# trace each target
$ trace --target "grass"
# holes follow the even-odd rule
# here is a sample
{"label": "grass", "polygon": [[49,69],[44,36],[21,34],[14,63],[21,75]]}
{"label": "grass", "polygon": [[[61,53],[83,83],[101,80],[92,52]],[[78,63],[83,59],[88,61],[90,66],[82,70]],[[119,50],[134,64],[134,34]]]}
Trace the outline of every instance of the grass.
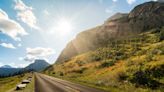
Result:
{"label": "grass", "polygon": [[163,37],[164,37],[163,31],[164,33],[164,27],[159,30],[153,29],[147,32],[140,34],[134,38],[126,39],[115,42],[108,43],[106,46],[96,49],[98,50],[88,52],[74,57],[72,58],[68,61],[64,63],[60,64],[55,64],[44,71],[44,73],[52,76],[68,80],[82,84],[102,89],[111,92],[132,92],[130,91],[139,92],[163,92],[164,90],[164,41]]}
{"label": "grass", "polygon": [[17,76],[4,78],[0,78],[0,92],[5,92],[15,87],[16,87],[17,84],[22,80],[23,80],[24,77],[25,79],[25,75],[19,75]]}
{"label": "grass", "polygon": [[31,82],[28,84],[27,83],[27,87],[21,90],[15,91],[17,90],[11,91],[14,92],[34,92],[34,77],[33,77]]}
{"label": "grass", "polygon": [[[26,79],[29,74],[22,74],[20,75],[19,75],[11,77],[4,78],[0,78],[0,92],[11,92],[15,89],[17,84],[18,84],[24,79]],[[23,92],[24,92],[24,91],[23,90]],[[30,90],[30,92],[31,92],[31,91]]]}

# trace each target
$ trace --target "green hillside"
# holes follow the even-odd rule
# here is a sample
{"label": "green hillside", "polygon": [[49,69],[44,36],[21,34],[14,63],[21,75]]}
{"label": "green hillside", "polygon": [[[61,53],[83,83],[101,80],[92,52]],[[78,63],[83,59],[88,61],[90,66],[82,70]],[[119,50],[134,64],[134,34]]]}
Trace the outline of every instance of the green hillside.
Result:
{"label": "green hillside", "polygon": [[18,84],[29,75],[27,74],[21,74],[23,75],[11,76],[13,77],[0,78],[0,92],[7,92],[7,91],[12,89],[17,87],[15,86]]}
{"label": "green hillside", "polygon": [[52,76],[57,77],[76,82],[95,87],[103,89],[112,92],[151,92],[157,91],[158,92],[163,92],[164,90],[164,27],[160,28],[156,28],[151,30],[146,30],[146,32],[139,34],[138,35],[129,37],[125,39],[109,40],[104,46],[93,51],[88,52],[74,57],[68,60],[64,63],[58,64],[54,64],[54,65],[47,68],[44,72],[45,73]]}

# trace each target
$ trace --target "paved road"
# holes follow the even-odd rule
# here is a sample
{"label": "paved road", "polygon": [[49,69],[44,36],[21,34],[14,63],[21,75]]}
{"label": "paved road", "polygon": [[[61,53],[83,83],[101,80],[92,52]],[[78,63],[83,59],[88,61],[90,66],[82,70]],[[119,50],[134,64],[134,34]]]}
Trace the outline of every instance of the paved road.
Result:
{"label": "paved road", "polygon": [[37,73],[35,73],[35,92],[106,92],[98,89],[92,88],[85,86],[84,86],[77,84],[73,83],[63,80],[52,77],[45,75]]}

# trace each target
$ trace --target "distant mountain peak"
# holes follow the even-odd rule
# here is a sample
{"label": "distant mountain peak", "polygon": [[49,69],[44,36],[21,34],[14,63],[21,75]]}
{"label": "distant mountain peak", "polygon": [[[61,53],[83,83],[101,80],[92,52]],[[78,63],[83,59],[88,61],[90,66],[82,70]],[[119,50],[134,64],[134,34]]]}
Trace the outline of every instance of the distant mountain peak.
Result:
{"label": "distant mountain peak", "polygon": [[1,68],[14,68],[12,66],[8,65],[4,65],[0,67]]}
{"label": "distant mountain peak", "polygon": [[46,60],[42,59],[37,59],[33,62],[35,63],[32,63],[26,67],[25,68],[26,70],[30,70],[39,71],[43,70],[50,65]]}

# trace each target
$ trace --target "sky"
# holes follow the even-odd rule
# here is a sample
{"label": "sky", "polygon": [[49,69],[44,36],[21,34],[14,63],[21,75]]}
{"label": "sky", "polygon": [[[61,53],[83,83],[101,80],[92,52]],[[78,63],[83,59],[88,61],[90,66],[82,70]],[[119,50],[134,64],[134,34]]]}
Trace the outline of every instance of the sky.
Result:
{"label": "sky", "polygon": [[36,59],[45,59],[51,64],[53,64],[57,58],[68,42],[75,38],[78,33],[83,31],[94,27],[100,25],[111,16],[118,12],[125,13],[129,12],[137,5],[151,0],[0,0],[0,66],[6,65],[10,65],[14,67],[24,67],[31,63]]}

